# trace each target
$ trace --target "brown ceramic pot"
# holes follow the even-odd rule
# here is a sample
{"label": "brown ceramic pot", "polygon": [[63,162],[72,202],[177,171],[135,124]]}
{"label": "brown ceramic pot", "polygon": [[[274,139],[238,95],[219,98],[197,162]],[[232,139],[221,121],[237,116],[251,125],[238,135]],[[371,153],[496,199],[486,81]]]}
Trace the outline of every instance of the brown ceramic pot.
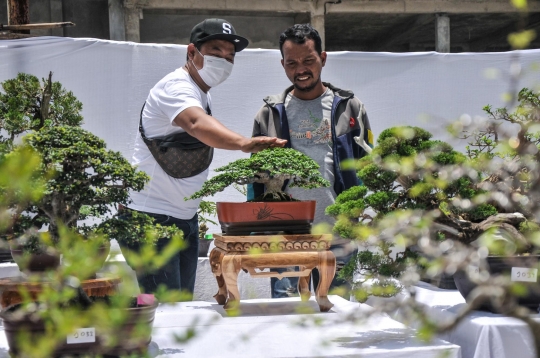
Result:
{"label": "brown ceramic pot", "polygon": [[[89,354],[110,355],[116,356],[134,354],[132,353],[144,354],[151,340],[151,331],[158,302],[156,301],[153,305],[137,306],[130,308],[126,308],[128,316],[125,322],[119,327],[117,331],[119,335],[116,339],[116,343],[112,346],[106,344],[108,338],[101,335],[98,328],[95,332],[95,342],[85,343],[68,344],[67,340],[59,343],[54,352],[54,356]],[[45,323],[41,319],[26,315],[21,316],[16,314],[15,305],[0,312],[11,355],[16,356],[21,350],[21,344],[32,344],[31,342],[41,337],[45,331]],[[16,338],[21,334],[29,335],[29,340],[24,342]],[[145,326],[147,334],[141,335],[141,326]],[[132,333],[137,332],[137,335]]]}
{"label": "brown ceramic pot", "polygon": [[211,244],[213,241],[213,239],[199,239],[198,253],[198,257],[207,257],[208,255],[209,248]]}
{"label": "brown ceramic pot", "polygon": [[312,223],[314,219],[316,203],[315,201],[291,201],[287,202],[245,202],[241,203],[229,202],[220,202],[216,203],[218,217],[223,233],[230,235],[248,235],[252,233],[273,232],[284,232],[292,234],[303,234],[310,233]]}

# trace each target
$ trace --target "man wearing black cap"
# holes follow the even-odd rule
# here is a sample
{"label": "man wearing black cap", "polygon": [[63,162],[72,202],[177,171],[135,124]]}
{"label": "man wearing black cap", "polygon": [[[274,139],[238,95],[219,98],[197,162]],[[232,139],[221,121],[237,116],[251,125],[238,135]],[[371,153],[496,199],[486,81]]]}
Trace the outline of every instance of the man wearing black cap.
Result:
{"label": "man wearing black cap", "polygon": [[[200,189],[207,176],[214,148],[242,151],[248,153],[253,153],[269,147],[283,146],[287,140],[267,137],[247,138],[230,130],[211,115],[211,97],[208,91],[226,80],[232,71],[236,53],[247,47],[248,40],[236,34],[234,27],[224,19],[207,19],[193,27],[187,51],[187,60],[184,66],[168,74],[151,89],[141,113],[138,135],[136,139],[132,163],[152,178],[142,191],[129,194],[132,202],[127,208],[148,214],[162,225],[175,225],[182,230],[188,247],[177,254],[162,268],[154,272],[136,273],[141,291],[148,293],[155,292],[160,285],[164,285],[169,289],[179,289],[193,292],[198,258],[198,219],[196,214],[200,200],[183,200]],[[201,154],[193,160],[185,162],[187,156],[178,148],[185,144],[194,145]],[[169,158],[163,158],[163,153],[174,154],[177,149],[182,163],[170,166]],[[159,251],[168,244],[168,239],[160,239],[156,245]],[[123,244],[122,249],[139,250],[138,244]],[[157,140],[172,143],[167,147],[158,147]]]}
{"label": "man wearing black cap", "polygon": [[[327,59],[327,54],[322,49],[322,41],[318,32],[310,24],[297,24],[283,31],[279,41],[282,58],[281,63],[292,85],[279,94],[265,97],[263,105],[255,117],[252,136],[276,136],[287,140],[287,146],[297,150],[309,156],[319,164],[322,176],[331,182],[331,187],[306,190],[299,188],[287,188],[287,192],[299,200],[317,200],[314,223],[332,227],[335,221],[325,214],[325,208],[334,203],[337,195],[350,188],[360,184],[355,170],[342,166],[342,163],[360,158],[371,152],[373,137],[364,104],[349,90],[340,89],[322,80],[322,71]],[[338,270],[356,254],[356,244],[350,240],[335,237],[330,248],[336,257]],[[272,298],[286,297],[298,294],[296,287],[299,279],[286,277],[280,280],[271,278]],[[253,184],[248,189],[248,200],[263,194],[265,189],[262,184]],[[342,286],[346,283],[336,277],[332,281],[331,288]],[[319,283],[319,272],[313,269],[314,287]]]}

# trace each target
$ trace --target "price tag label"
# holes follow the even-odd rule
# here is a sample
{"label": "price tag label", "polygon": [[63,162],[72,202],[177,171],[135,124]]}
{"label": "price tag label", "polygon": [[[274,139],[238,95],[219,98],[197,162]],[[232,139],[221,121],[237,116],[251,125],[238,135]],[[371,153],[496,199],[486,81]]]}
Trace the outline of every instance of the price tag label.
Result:
{"label": "price tag label", "polygon": [[67,344],[91,343],[92,343],[96,341],[95,330],[95,328],[79,328],[81,329],[77,329],[74,333],[67,336]]}
{"label": "price tag label", "polygon": [[537,282],[537,273],[538,269],[532,268],[531,268],[512,267],[511,274],[511,281],[526,282]]}

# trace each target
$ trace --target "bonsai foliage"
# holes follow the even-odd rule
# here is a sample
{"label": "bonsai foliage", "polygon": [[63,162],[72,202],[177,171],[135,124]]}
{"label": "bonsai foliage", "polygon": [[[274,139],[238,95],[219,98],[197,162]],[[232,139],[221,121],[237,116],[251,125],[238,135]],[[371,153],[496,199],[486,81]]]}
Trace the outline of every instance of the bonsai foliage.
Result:
{"label": "bonsai foliage", "polygon": [[463,176],[463,169],[467,164],[467,157],[456,151],[447,143],[431,139],[432,134],[420,128],[407,126],[390,128],[382,132],[371,155],[360,160],[358,175],[363,182],[363,186],[352,188],[337,196],[335,204],[327,207],[326,214],[340,218],[334,229],[341,237],[360,238],[358,227],[349,219],[358,219],[361,225],[368,225],[392,212],[406,210],[436,210],[439,214],[437,222],[444,226],[432,233],[440,239],[454,238],[466,243],[472,242],[493,223],[486,220],[499,212],[497,208],[489,203],[482,203],[478,205],[454,205],[457,203],[470,202],[487,191],[477,185],[477,172]]}
{"label": "bonsai foliage", "polygon": [[100,217],[111,211],[110,204],[126,204],[128,200],[128,189],[141,190],[148,179],[144,173],[136,171],[119,152],[106,150],[105,142],[82,128],[66,126],[60,126],[42,129],[27,135],[24,139],[25,144],[42,155],[43,161],[41,168],[43,175],[50,171],[54,171],[54,178],[47,182],[45,194],[41,200],[25,210],[25,217],[35,223],[48,223],[50,233],[57,233],[57,224],[61,223],[69,227],[76,227],[77,221],[96,216]]}
{"label": "bonsai foliage", "polygon": [[[12,227],[8,230],[9,236],[30,238],[26,248],[36,249],[37,230],[48,227],[48,237],[55,246],[58,242],[59,227],[64,226],[72,230],[76,230],[85,237],[105,238],[118,234],[118,239],[125,237],[139,238],[144,241],[147,232],[154,228],[147,219],[144,224],[124,226],[119,219],[111,217],[117,205],[127,205],[129,201],[129,190],[140,191],[148,180],[148,176],[134,167],[118,152],[108,150],[104,141],[79,126],[83,121],[80,112],[82,105],[71,92],[64,89],[60,83],[52,81],[52,72],[42,86],[35,76],[20,74],[14,79],[5,81],[2,85],[4,92],[0,94],[0,130],[7,135],[1,138],[4,154],[18,156],[27,151],[37,153],[41,159],[37,167],[37,175],[44,180],[43,196],[26,202],[22,206],[20,200],[12,209]],[[22,144],[15,145],[15,140],[22,134]],[[171,231],[159,229],[170,238]],[[78,224],[82,219],[93,224]]]}
{"label": "bonsai foliage", "polygon": [[[96,297],[88,296],[81,287],[81,281],[93,276],[101,266],[99,259],[104,260],[102,246],[99,240],[87,240],[78,233],[60,224],[58,228],[58,246],[63,255],[63,265],[39,277],[27,276],[27,282],[41,282],[45,276],[47,283],[34,297],[21,287],[22,304],[13,305],[7,310],[2,310],[2,318],[13,321],[30,318],[32,327],[39,327],[38,321],[44,322],[44,332],[40,335],[25,329],[15,338],[22,343],[17,357],[45,358],[56,356],[53,351],[61,344],[65,344],[67,335],[82,327],[94,327],[104,346],[111,346],[128,335],[137,337],[151,329],[147,324],[135,322],[131,333],[126,333],[124,324],[128,318],[126,307],[132,309],[139,306],[133,300],[132,293],[137,289],[129,280],[130,274],[124,264],[114,267],[114,279],[123,281],[112,296]],[[47,182],[41,172],[41,156],[27,147],[23,151],[20,147],[0,159],[0,238],[12,229],[14,217],[10,212],[16,207],[27,207],[29,202],[38,202],[46,190]],[[167,260],[181,248],[182,242],[176,237],[171,246],[163,253],[147,250],[136,259],[140,266],[155,267]],[[177,292],[170,291],[156,293],[156,298],[161,302],[191,299]],[[149,222],[147,227],[152,227],[153,223]],[[131,224],[126,221],[121,221],[127,225]]]}
{"label": "bonsai foliage", "polygon": [[[376,252],[360,251],[350,268],[342,273],[343,278],[356,283],[356,294],[360,297],[369,293],[368,289],[362,288],[356,273],[360,273],[363,278],[378,278],[387,286],[392,288],[392,281],[384,279],[397,276],[405,270],[407,261],[412,264],[411,258],[426,270],[436,261],[430,259],[444,260],[438,251],[424,251],[422,257],[418,258],[416,252],[420,250],[416,242],[408,240],[402,236],[393,237],[385,233],[383,223],[398,219],[402,213],[432,213],[424,216],[431,219],[424,229],[431,239],[440,243],[454,240],[464,244],[476,242],[486,230],[494,228],[505,229],[516,241],[515,252],[526,250],[530,248],[518,227],[527,220],[521,213],[505,213],[489,201],[482,199],[488,195],[487,190],[482,187],[482,174],[476,170],[465,155],[456,151],[447,143],[432,139],[432,134],[420,128],[407,126],[390,128],[382,132],[372,153],[359,162],[358,175],[363,182],[362,186],[354,187],[338,195],[334,204],[327,207],[326,213],[337,218],[333,231],[342,237],[356,239]],[[396,271],[387,271],[385,276],[378,268],[383,261]],[[392,246],[406,247],[404,252],[392,255]],[[509,245],[490,246],[493,251]],[[375,234],[371,229],[378,226],[382,230]]]}
{"label": "bonsai foliage", "polygon": [[471,125],[460,133],[460,137],[469,141],[467,148],[467,154],[474,164],[476,169],[482,174],[482,188],[488,191],[495,190],[512,199],[520,199],[507,202],[499,200],[494,201],[501,211],[509,212],[518,210],[528,216],[533,215],[528,201],[536,199],[530,195],[536,195],[535,191],[531,191],[535,178],[529,173],[534,173],[538,160],[538,148],[540,148],[540,100],[538,94],[527,88],[523,88],[518,94],[518,104],[513,112],[509,112],[507,108],[500,108],[494,109],[489,104],[483,108],[488,117],[484,122]]}
{"label": "bonsai foliage", "polygon": [[82,124],[83,118],[80,114],[82,103],[76,99],[72,92],[65,90],[59,82],[52,82],[52,71],[47,80],[43,79],[41,84],[37,77],[23,73],[19,73],[16,78],[4,81],[1,85],[4,93],[0,92],[0,126],[8,135],[4,138],[0,132],[0,148],[5,146],[7,151],[12,149],[14,139],[19,135],[31,130],[38,130],[45,127],[63,125],[78,126]]}
{"label": "bonsai foliage", "polygon": [[[510,257],[497,260],[511,262],[521,256],[537,261],[540,244],[540,234],[537,221],[540,216],[540,149],[538,140],[540,131],[540,94],[524,88],[516,98],[520,101],[513,109],[485,107],[487,118],[481,121],[463,117],[451,126],[454,131],[469,140],[466,157],[446,151],[447,158],[455,157],[457,161],[446,161],[444,165],[432,159],[438,156],[437,152],[414,150],[397,160],[385,160],[384,152],[375,147],[373,155],[363,160],[359,167],[366,187],[345,193],[329,211],[334,214],[343,216],[336,228],[340,234],[361,240],[368,245],[383,247],[397,246],[413,248],[422,255],[421,265],[409,266],[399,276],[400,284],[409,291],[409,297],[384,303],[376,307],[386,311],[399,310],[403,318],[420,323],[420,330],[425,337],[453,329],[474,310],[486,304],[495,312],[520,319],[529,326],[534,337],[536,351],[540,352],[540,324],[531,318],[537,308],[524,305],[523,297],[537,291],[537,282],[514,282],[509,274],[494,274],[486,261],[486,256],[501,255]],[[436,322],[426,313],[425,307],[415,300],[415,285],[422,274],[432,277],[457,273],[464,274],[476,286],[466,298],[468,303],[449,322]],[[363,253],[348,269],[352,274],[362,270],[377,271],[385,261],[379,250],[375,255]],[[387,188],[383,197],[392,210],[384,212],[385,208],[374,205],[370,196],[376,193],[369,186],[375,183]],[[393,143],[399,143],[401,139],[396,137]],[[538,263],[530,267],[534,270],[538,268]],[[387,177],[396,178],[392,183]],[[429,202],[421,201],[427,197]]]}
{"label": "bonsai foliage", "polygon": [[[392,251],[394,245],[385,241],[381,241],[377,251],[373,251],[367,250],[359,251],[355,259],[350,260],[339,272],[338,277],[347,281],[351,284],[352,289],[352,293],[357,301],[362,303],[366,301],[370,295],[381,297],[393,297],[401,291],[402,287],[397,280],[410,263],[410,260],[413,255],[410,251],[400,252],[393,256]],[[367,281],[370,285],[365,285]]]}
{"label": "bonsai foliage", "polygon": [[213,195],[231,185],[236,184],[242,185],[256,183],[265,184],[266,192],[260,197],[254,198],[253,201],[288,201],[295,200],[282,190],[287,180],[288,187],[299,187],[307,189],[330,186],[329,182],[321,176],[318,165],[314,160],[302,153],[290,148],[268,148],[247,158],[237,160],[215,170],[220,173],[205,182],[201,190],[197,192],[188,199],[193,199]]}
{"label": "bonsai foliage", "polygon": [[206,239],[206,233],[208,232],[209,228],[208,224],[218,225],[217,223],[208,217],[216,214],[216,203],[209,201],[201,200],[197,212],[199,223],[199,239]]}

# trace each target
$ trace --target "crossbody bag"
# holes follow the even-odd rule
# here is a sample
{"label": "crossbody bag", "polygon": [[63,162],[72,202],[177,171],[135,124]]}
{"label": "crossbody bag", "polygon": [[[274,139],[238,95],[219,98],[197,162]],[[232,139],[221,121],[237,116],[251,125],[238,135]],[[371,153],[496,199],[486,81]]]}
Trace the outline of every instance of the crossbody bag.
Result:
{"label": "crossbody bag", "polygon": [[[174,178],[185,178],[197,175],[207,169],[210,165],[213,158],[214,148],[207,145],[185,132],[172,134],[162,137],[150,139],[146,137],[142,123],[142,114],[146,104],[145,102],[141,110],[139,127],[139,131],[144,142],[147,146],[155,160],[168,175]],[[206,113],[211,116],[210,108],[207,105]]]}

